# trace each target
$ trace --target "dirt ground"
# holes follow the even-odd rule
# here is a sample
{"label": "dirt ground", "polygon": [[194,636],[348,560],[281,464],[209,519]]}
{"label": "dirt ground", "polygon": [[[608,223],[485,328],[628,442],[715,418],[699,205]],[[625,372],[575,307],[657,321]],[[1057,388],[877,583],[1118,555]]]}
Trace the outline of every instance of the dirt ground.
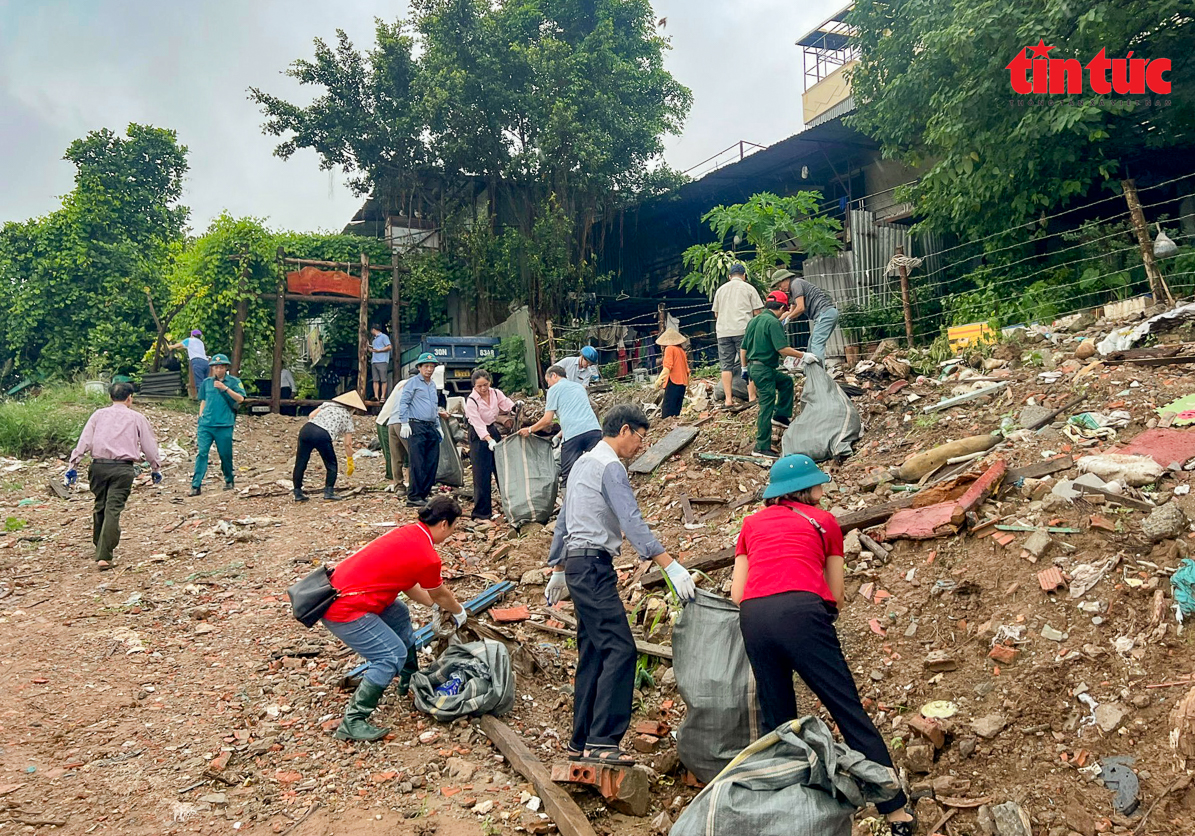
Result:
{"label": "dirt ground", "polygon": [[[481,834],[549,831],[532,789],[469,723],[439,724],[389,692],[375,720],[394,734],[378,744],[343,744],[330,736],[348,698],[340,681],[359,660],[321,628],[308,631],[291,618],[283,590],[319,562],[337,562],[392,525],[415,518],[384,486],[382,458],[363,458],[341,487],[363,489],[345,502],[296,504],[277,481],[288,479],[300,418],[243,415],[236,430],[237,492],[219,491],[218,467],[199,498],[186,498],[190,463],[176,453],[162,486],[138,485],[123,518],[124,535],[113,571],[99,574],[91,566],[89,493],[58,499],[46,487],[65,468],[55,461],[0,465],[5,533],[0,539],[0,686],[9,696],[0,712],[0,832],[163,834]],[[1050,551],[1034,563],[1021,555],[1030,531],[1001,546],[988,530],[919,541],[895,540],[890,558],[848,553],[847,599],[837,628],[864,700],[911,784],[939,796],[919,802],[923,830],[955,809],[939,832],[956,836],[981,833],[976,807],[1014,801],[1029,814],[1035,836],[1133,832],[1162,835],[1195,833],[1195,789],[1176,783],[1183,773],[1169,743],[1172,708],[1192,684],[1156,687],[1193,677],[1192,632],[1177,632],[1168,577],[1190,550],[1189,534],[1153,543],[1140,530],[1144,511],[1049,497],[1053,481],[1078,475],[1072,470],[1010,486],[980,509],[978,519],[1080,530],[1054,535]],[[1058,424],[1008,442],[968,467],[974,475],[999,458],[1019,468],[1060,453],[1081,455],[1131,440],[1157,418],[1154,409],[1195,390],[1189,367],[1090,366],[1071,360],[1072,336],[1055,345],[1002,346],[1005,364],[985,373],[1011,384],[995,397],[927,416],[921,408],[951,394],[959,380],[918,380],[889,395],[890,377],[849,374],[866,427],[854,458],[828,468],[835,480],[827,502],[840,514],[901,496],[880,474],[913,454],[949,439],[993,431],[1029,404],[1059,407],[1086,384],[1085,410],[1127,409],[1133,420],[1111,440],[1086,446],[1063,435]],[[697,452],[749,453],[755,412],[710,414],[695,442],[635,484],[645,514],[671,553],[689,561],[732,544],[742,517],[759,506],[695,506],[710,519],[685,527],[680,497],[733,500],[757,494],[767,471],[750,462],[702,463]],[[505,578],[518,584],[502,605],[529,604],[537,621],[550,528],[516,533],[499,521],[465,528],[441,549],[449,582],[462,601]],[[519,678],[516,708],[504,718],[545,763],[559,759],[570,723],[571,640],[521,624],[506,627],[541,662],[540,673]],[[667,735],[643,759],[656,769],[652,810],[646,818],[622,817],[585,789],[573,793],[600,833],[646,835],[659,811],[674,819],[697,791],[685,784]],[[1130,756],[1141,787],[1138,813],[1121,817],[1090,765],[1117,754]],[[638,695],[636,717],[678,726],[685,708],[662,662]],[[1083,597],[1042,591],[1037,574],[1054,564],[1064,573],[1118,555],[1119,563]],[[141,404],[163,442],[193,449],[195,417]],[[955,703],[941,747],[927,747],[909,725],[935,699]],[[1186,472],[1177,472],[1137,495],[1195,512]],[[642,591],[627,589],[628,604],[646,640],[668,644],[669,618],[651,619]],[[1012,663],[988,658],[999,628],[1024,628]],[[691,412],[651,427],[650,440],[700,416]],[[1081,694],[1104,707],[1095,725]],[[723,590],[728,569],[700,585]],[[318,460],[307,473],[309,487],[323,480]],[[1040,376],[1047,365],[1064,371],[1056,382]],[[1060,642],[1042,636],[1046,626],[1066,635]],[[950,661],[926,667],[933,650]],[[807,693],[802,709],[820,713]]]}

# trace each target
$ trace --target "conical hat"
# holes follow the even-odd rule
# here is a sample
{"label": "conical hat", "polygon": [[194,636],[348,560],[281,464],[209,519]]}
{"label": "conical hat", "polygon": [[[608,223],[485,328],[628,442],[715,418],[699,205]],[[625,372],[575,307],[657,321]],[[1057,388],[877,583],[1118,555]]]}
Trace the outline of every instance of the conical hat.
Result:
{"label": "conical hat", "polygon": [[668,328],[655,341],[657,345],[663,346],[680,345],[684,344],[687,340],[676,328]]}
{"label": "conical hat", "polygon": [[364,412],[367,408],[360,395],[356,390],[350,390],[333,398],[332,401]]}

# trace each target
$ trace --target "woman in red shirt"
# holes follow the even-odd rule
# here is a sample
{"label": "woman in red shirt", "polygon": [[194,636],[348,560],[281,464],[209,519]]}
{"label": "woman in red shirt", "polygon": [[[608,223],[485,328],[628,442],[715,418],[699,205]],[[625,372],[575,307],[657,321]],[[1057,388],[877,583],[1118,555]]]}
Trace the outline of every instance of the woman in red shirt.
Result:
{"label": "woman in red shirt", "polygon": [[687,354],[683,348],[686,338],[674,328],[668,328],[655,340],[656,344],[664,348],[662,363],[662,370],[657,380],[656,387],[664,389],[661,418],[679,416],[689,380],[689,368]]}
{"label": "woman in red shirt", "polygon": [[411,675],[417,670],[416,648],[408,608],[398,597],[401,592],[414,601],[429,607],[434,603],[453,615],[460,627],[468,615],[442,581],[441,560],[435,547],[450,537],[463,510],[454,498],[440,495],[419,510],[419,522],[393,529],[365,546],[335,567],[330,584],[341,593],[322,618],[324,625],[335,636],[371,663],[350,702],[335,735],[338,739],[368,741],[380,739],[388,731],[367,723],[389,682],[401,672],[399,692],[404,693]]}
{"label": "woman in red shirt", "polygon": [[[873,761],[891,767],[892,761],[882,737],[865,711],[833,625],[844,596],[843,534],[834,516],[817,506],[829,477],[806,455],[789,455],[778,460],[770,469],[769,484],[764,493],[765,508],[745,519],[737,543],[731,597],[740,607],[740,629],[756,681],[765,725],[771,730],[798,717],[792,674],[796,672],[827,708],[848,745]],[[888,817],[892,836],[912,836],[915,824],[907,810],[903,792],[876,807]]]}

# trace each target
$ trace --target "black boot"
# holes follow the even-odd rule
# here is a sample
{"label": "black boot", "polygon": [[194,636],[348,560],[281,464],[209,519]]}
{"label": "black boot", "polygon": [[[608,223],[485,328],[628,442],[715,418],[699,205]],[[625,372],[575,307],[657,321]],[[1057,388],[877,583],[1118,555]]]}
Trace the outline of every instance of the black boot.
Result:
{"label": "black boot", "polygon": [[201,491],[200,487],[193,486],[190,490],[189,496],[196,496],[200,495]]}
{"label": "black boot", "polygon": [[388,730],[371,725],[367,721],[369,717],[376,709],[384,688],[363,679],[346,707],[344,718],[334,734],[335,738],[342,740],[375,741],[387,734]]}
{"label": "black boot", "polygon": [[294,488],[294,500],[297,502],[304,502],[308,501],[309,497],[305,494],[303,492],[301,488]]}
{"label": "black boot", "polygon": [[339,501],[343,499],[343,497],[336,495],[333,487],[325,487],[323,495],[323,499],[330,501]]}
{"label": "black boot", "polygon": [[409,651],[403,667],[400,672],[398,679],[397,692],[399,696],[406,696],[409,692],[411,679],[414,673],[418,672],[418,651],[413,644]]}

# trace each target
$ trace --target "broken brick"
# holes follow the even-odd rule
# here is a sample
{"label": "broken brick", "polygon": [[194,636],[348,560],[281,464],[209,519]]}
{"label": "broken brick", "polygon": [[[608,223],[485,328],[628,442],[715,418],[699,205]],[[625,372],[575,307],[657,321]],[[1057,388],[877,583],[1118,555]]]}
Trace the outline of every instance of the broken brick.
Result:
{"label": "broken brick", "polygon": [[1012,663],[1021,652],[1015,648],[1001,644],[997,644],[988,652],[988,657],[1002,664],[1007,665]]}
{"label": "broken brick", "polygon": [[936,749],[942,749],[945,744],[945,731],[940,724],[934,719],[917,716],[909,718],[908,725],[913,731],[931,742]]}
{"label": "broken brick", "polygon": [[488,611],[495,622],[500,623],[515,623],[525,621],[530,618],[530,611],[527,605],[506,608],[493,608]]}
{"label": "broken brick", "polygon": [[1052,566],[1038,573],[1038,580],[1042,590],[1046,592],[1051,592],[1055,590],[1059,587],[1065,585],[1065,581],[1058,566]]}

